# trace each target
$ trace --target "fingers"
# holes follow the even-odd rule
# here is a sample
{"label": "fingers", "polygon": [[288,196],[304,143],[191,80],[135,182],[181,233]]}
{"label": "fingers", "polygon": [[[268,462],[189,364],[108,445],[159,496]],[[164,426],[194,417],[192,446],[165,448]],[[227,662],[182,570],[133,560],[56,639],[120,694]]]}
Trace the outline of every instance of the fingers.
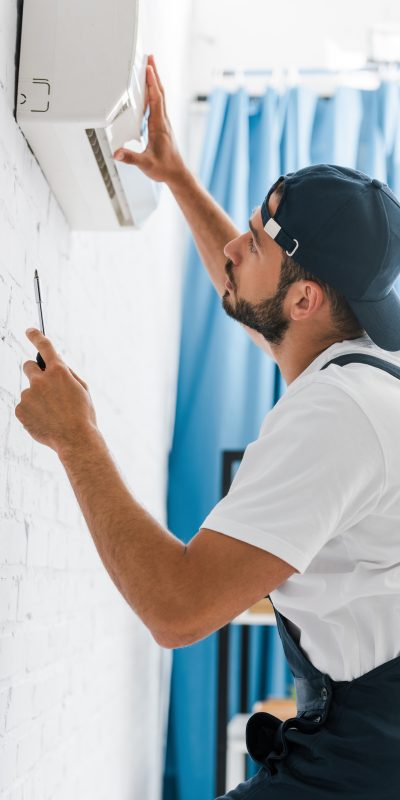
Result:
{"label": "fingers", "polygon": [[163,92],[158,83],[153,67],[149,65],[146,72],[147,81],[149,96],[150,107],[151,113],[156,112],[160,112],[162,108],[163,102]]}
{"label": "fingers", "polygon": [[168,127],[169,123],[166,111],[165,101],[162,89],[159,86],[155,74],[151,65],[147,67],[148,79],[148,86],[150,111],[148,119],[149,141],[150,145],[153,141],[154,137],[159,131],[164,130]]}
{"label": "fingers", "polygon": [[36,361],[28,361],[23,364],[23,371],[30,381],[35,377],[42,376],[44,372],[40,368]]}
{"label": "fingers", "polygon": [[[151,65],[146,68],[147,87],[150,109],[148,124],[149,126],[149,143],[151,143],[153,132],[157,131],[161,127],[165,127],[164,104],[163,95],[158,85],[155,74]],[[122,147],[116,150],[113,155],[117,160],[120,160],[127,164],[135,165],[141,167],[144,163],[147,157],[146,150],[142,153],[138,153]]]}
{"label": "fingers", "polygon": [[31,389],[25,389],[21,391],[20,401],[15,407],[14,411],[15,415],[24,427],[23,422],[24,410],[26,407],[26,403],[28,400],[30,393]]}
{"label": "fingers", "polygon": [[158,87],[163,95],[164,95],[164,88],[161,81],[155,62],[153,54],[148,57],[148,64],[152,67],[158,86]]}
{"label": "fingers", "polygon": [[74,378],[87,390],[88,390],[88,386],[86,382],[84,381],[69,367],[69,369]]}
{"label": "fingers", "polygon": [[[43,375],[43,372],[40,368],[36,361],[28,361],[23,364],[23,371],[30,381],[34,378]],[[88,386],[86,382],[81,379],[72,369],[73,368],[67,367],[73,376],[80,384],[84,388],[88,391]]]}
{"label": "fingers", "polygon": [[[35,346],[42,356],[46,364],[47,365],[54,361],[58,360],[58,355],[50,340],[38,330],[34,328],[30,328],[26,330],[26,336]],[[40,367],[38,367],[39,371]]]}

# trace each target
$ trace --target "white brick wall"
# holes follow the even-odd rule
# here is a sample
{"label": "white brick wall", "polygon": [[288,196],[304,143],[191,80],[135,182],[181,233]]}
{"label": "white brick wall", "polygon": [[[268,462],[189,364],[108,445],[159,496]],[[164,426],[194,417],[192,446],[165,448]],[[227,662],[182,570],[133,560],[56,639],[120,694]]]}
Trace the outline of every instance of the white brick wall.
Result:
{"label": "white brick wall", "polygon": [[[164,187],[160,207],[139,234],[71,233],[58,205],[14,118],[15,57],[17,12],[15,0],[1,0],[0,11],[0,800],[155,800],[160,797],[161,755],[168,700],[171,653],[158,647],[145,627],[122,600],[101,564],[61,464],[53,451],[33,441],[15,418],[14,408],[28,382],[21,370],[22,362],[36,356],[23,331],[38,323],[32,281],[35,266],[40,271],[46,331],[68,364],[89,383],[100,427],[131,491],[165,525],[167,459],[172,435],[177,366],[184,229],[168,191]],[[160,0],[146,2],[148,51],[155,51],[169,96],[169,111],[179,140],[183,130],[186,16],[190,2],[172,0],[165,9]],[[174,30],[174,48],[165,38],[165,30]],[[156,18],[160,23],[155,32],[152,22]]]}

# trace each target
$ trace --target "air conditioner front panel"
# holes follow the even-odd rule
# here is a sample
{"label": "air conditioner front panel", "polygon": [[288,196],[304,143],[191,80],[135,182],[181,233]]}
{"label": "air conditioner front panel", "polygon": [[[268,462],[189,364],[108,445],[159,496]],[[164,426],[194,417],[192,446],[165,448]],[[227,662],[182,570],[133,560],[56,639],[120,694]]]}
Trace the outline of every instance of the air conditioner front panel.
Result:
{"label": "air conditioner front panel", "polygon": [[95,120],[103,126],[110,122],[112,111],[131,85],[138,33],[138,0],[31,0],[24,1],[19,80],[19,89],[27,98],[25,103],[18,102],[19,122],[37,107],[42,114],[48,101],[49,107],[44,113],[52,120]]}

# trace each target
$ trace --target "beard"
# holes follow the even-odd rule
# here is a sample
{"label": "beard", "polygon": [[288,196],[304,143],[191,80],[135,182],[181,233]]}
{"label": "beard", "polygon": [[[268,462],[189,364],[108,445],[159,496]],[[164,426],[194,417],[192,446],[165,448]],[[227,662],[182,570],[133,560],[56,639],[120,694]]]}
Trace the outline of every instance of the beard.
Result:
{"label": "beard", "polygon": [[[226,291],[222,298],[222,306],[228,316],[262,334],[266,341],[272,344],[280,345],[291,322],[284,316],[283,305],[290,283],[280,280],[276,293],[271,298],[267,298],[256,305],[242,299],[236,299],[235,305],[229,296],[235,294],[236,289]],[[231,275],[232,262],[228,259],[226,266],[230,282],[234,285]]]}

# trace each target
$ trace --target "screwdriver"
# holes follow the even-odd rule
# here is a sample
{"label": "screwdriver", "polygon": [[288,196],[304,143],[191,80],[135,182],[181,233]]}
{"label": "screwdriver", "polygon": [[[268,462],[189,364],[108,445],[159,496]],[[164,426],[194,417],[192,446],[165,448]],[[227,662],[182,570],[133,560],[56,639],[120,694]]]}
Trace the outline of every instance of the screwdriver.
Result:
{"label": "screwdriver", "polygon": [[[41,332],[45,335],[44,323],[43,316],[42,304],[39,280],[38,272],[39,271],[35,270],[34,277],[34,285],[35,297],[38,308],[39,325]],[[38,364],[42,371],[45,371],[46,365],[42,357],[38,351],[36,358]]]}

